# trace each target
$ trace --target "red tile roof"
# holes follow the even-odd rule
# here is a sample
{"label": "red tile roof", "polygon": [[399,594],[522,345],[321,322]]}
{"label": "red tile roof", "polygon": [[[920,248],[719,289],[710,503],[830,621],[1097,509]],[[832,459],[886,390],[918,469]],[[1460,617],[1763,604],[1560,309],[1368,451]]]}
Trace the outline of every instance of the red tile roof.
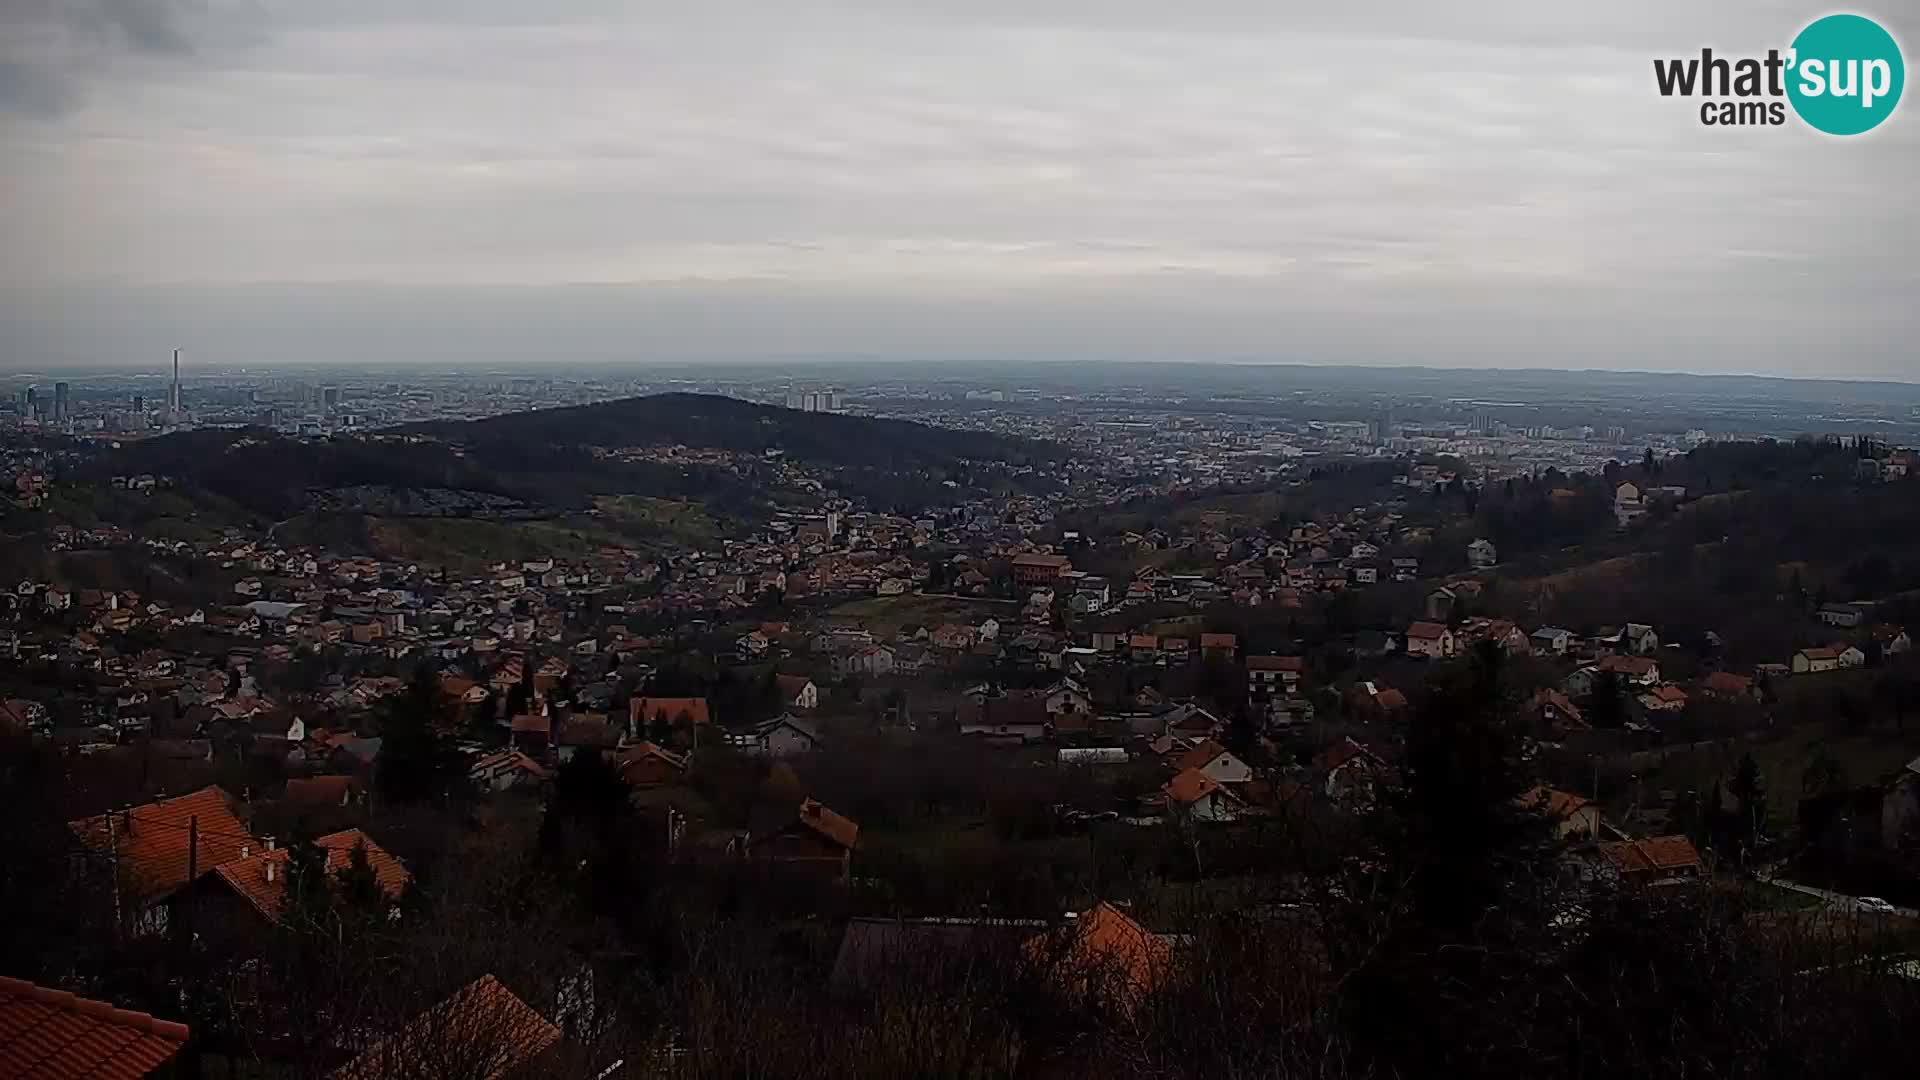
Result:
{"label": "red tile roof", "polygon": [[1700,857],[1690,839],[1682,834],[1648,839],[1601,843],[1598,850],[1624,875],[1663,875],[1685,870],[1699,871],[1701,867]]}
{"label": "red tile roof", "polygon": [[1196,768],[1184,768],[1163,786],[1162,791],[1171,801],[1183,804],[1192,804],[1215,792],[1226,792],[1223,786]]}
{"label": "red tile roof", "polygon": [[1606,656],[1601,659],[1598,666],[1601,671],[1638,677],[1648,677],[1655,669],[1655,661],[1647,657],[1633,656]]}
{"label": "red tile roof", "polygon": [[1724,671],[1716,671],[1709,675],[1705,681],[1705,688],[1709,691],[1722,694],[1749,694],[1752,690],[1752,678]]}
{"label": "red tile roof", "polygon": [[1227,748],[1209,738],[1184,753],[1173,762],[1175,770],[1194,769],[1202,769],[1222,754],[1227,753]]}
{"label": "red tile roof", "polygon": [[[269,920],[278,920],[284,896],[287,850],[280,849],[260,853],[221,866],[217,872],[220,878]],[[412,878],[400,860],[380,848],[359,829],[350,829],[317,838],[313,843],[325,852],[324,870],[331,877],[349,868],[354,847],[365,842],[369,865],[382,892],[396,901]]]}
{"label": "red tile roof", "polygon": [[670,724],[677,723],[682,714],[687,715],[696,726],[710,723],[709,701],[703,697],[664,698],[635,697],[630,700],[630,720],[637,725],[649,724],[658,716],[664,715]]}
{"label": "red tile roof", "polygon": [[[230,798],[220,788],[211,786],[194,793],[117,812],[73,821],[68,825],[85,845],[99,853],[115,853],[129,897],[139,903],[163,898],[188,883],[190,861],[197,876],[241,857],[243,850],[260,850],[263,846],[232,811]],[[198,850],[190,855],[191,826],[197,820]]]}
{"label": "red tile roof", "polygon": [[1423,640],[1439,640],[1447,631],[1445,624],[1423,621],[1411,623],[1405,635],[1410,639]]}
{"label": "red tile roof", "polygon": [[1103,991],[1124,1009],[1135,1005],[1140,997],[1158,987],[1171,972],[1172,946],[1115,907],[1103,901],[1066,925],[1031,938],[1024,947],[1030,961],[1056,963],[1053,974],[1071,989]]}
{"label": "red tile roof", "polygon": [[560,1040],[562,1031],[519,998],[494,976],[487,975],[473,981],[333,1073],[333,1080],[376,1080],[396,1076],[459,1076],[475,1080],[494,1080],[526,1065]]}
{"label": "red tile roof", "polygon": [[1523,808],[1540,810],[1550,818],[1563,819],[1575,813],[1589,804],[1588,800],[1578,795],[1542,786],[1538,786],[1521,795],[1516,801]]}
{"label": "red tile roof", "polygon": [[856,846],[860,829],[858,824],[838,814],[809,797],[803,801],[798,812],[798,820],[804,826],[813,830],[832,842],[850,850]]}
{"label": "red tile roof", "polygon": [[189,1038],[189,1027],[20,980],[0,977],[0,1075],[21,1080],[88,1077],[98,1080],[138,1080],[174,1057]]}
{"label": "red tile roof", "polygon": [[1296,656],[1248,656],[1246,660],[1246,667],[1252,671],[1304,672],[1305,658]]}
{"label": "red tile roof", "polygon": [[401,861],[377,845],[359,829],[348,829],[318,837],[313,843],[326,852],[326,869],[330,875],[340,873],[350,868],[354,849],[361,844],[365,845],[368,863],[382,892],[394,899],[399,898],[412,878]]}

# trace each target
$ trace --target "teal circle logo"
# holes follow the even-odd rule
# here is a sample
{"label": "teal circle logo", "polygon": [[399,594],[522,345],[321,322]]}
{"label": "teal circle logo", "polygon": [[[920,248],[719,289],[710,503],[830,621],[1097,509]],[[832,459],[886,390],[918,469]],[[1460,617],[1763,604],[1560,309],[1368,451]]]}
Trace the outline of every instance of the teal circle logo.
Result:
{"label": "teal circle logo", "polygon": [[1890,33],[1871,19],[1851,14],[1835,14],[1818,19],[1803,29],[1793,41],[1788,96],[1796,113],[1810,126],[1827,134],[1845,136],[1867,132],[1882,123],[1897,107],[1904,85],[1904,63],[1899,46]]}

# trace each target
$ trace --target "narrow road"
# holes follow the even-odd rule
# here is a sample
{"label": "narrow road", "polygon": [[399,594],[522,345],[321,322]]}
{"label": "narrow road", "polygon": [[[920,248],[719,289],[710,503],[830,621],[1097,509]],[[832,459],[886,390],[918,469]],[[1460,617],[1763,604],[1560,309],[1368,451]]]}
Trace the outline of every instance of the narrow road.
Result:
{"label": "narrow road", "polygon": [[[1811,886],[1776,877],[1758,876],[1758,880],[1773,886],[1822,899],[1834,910],[1867,912],[1859,907],[1857,897]],[[1920,910],[1896,907],[1889,913],[1911,919],[1920,918]]]}

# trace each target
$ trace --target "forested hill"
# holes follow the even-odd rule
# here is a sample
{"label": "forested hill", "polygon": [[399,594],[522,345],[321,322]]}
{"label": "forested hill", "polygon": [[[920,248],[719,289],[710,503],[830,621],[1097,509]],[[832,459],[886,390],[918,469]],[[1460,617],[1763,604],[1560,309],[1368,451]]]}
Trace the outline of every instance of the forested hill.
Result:
{"label": "forested hill", "polygon": [[712,395],[673,393],[585,405],[508,414],[474,421],[429,422],[404,429],[468,445],[565,446],[621,447],[678,444],[694,447],[750,452],[778,450],[795,459],[816,464],[909,471],[953,467],[964,462],[991,462],[1019,466],[1062,459],[1067,452],[1055,444],[987,433],[944,429],[907,421],[797,411]]}

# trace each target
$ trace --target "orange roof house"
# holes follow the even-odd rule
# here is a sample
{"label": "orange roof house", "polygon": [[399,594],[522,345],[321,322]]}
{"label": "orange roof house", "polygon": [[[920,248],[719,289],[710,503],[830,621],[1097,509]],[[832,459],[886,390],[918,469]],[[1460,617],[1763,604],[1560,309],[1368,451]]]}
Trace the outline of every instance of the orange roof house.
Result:
{"label": "orange roof house", "polygon": [[[221,866],[216,872],[220,881],[270,921],[278,922],[285,893],[285,874],[289,854],[285,848],[260,852]],[[324,851],[324,871],[331,879],[351,867],[354,848],[364,844],[369,866],[380,889],[390,900],[398,901],[412,877],[399,859],[382,849],[358,829],[349,829],[319,837],[312,843]]]}
{"label": "orange roof house", "polygon": [[1698,876],[1703,873],[1703,865],[1698,852],[1689,838],[1681,834],[1647,839],[1603,843],[1597,846],[1600,854],[1627,882],[1657,883],[1683,877]]}
{"label": "orange roof house", "polygon": [[643,742],[621,750],[618,770],[621,776],[629,785],[637,788],[654,787],[677,781],[685,775],[688,763],[685,757],[667,750],[651,742]]}
{"label": "orange roof house", "polygon": [[16,979],[0,977],[0,1075],[27,1080],[86,1077],[95,1080],[139,1080],[172,1060],[189,1039],[189,1027]]}
{"label": "orange roof house", "polygon": [[767,827],[750,832],[747,844],[749,855],[782,863],[818,866],[844,878],[850,869],[850,854],[857,845],[860,831],[858,824],[810,798],[805,798],[797,809],[769,822]]}
{"label": "orange roof house", "polygon": [[703,697],[635,697],[630,700],[630,725],[637,730],[642,730],[657,719],[664,719],[668,724],[677,725],[684,715],[694,725],[708,725],[711,721],[708,700]]}
{"label": "orange roof house", "polygon": [[1023,947],[1028,960],[1041,968],[1060,989],[1072,996],[1100,1000],[1126,1012],[1135,1009],[1144,997],[1165,983],[1172,970],[1172,949],[1166,940],[1148,931],[1119,908],[1103,901],[1064,925],[1033,936]]}
{"label": "orange roof house", "polygon": [[196,878],[264,846],[233,812],[231,800],[221,788],[209,786],[191,794],[69,822],[69,827],[92,852],[112,857],[117,862],[124,898],[139,906],[166,898]]}
{"label": "orange roof house", "polygon": [[493,976],[485,974],[374,1045],[332,1074],[334,1080],[379,1080],[399,1076],[457,1076],[480,1080],[494,1080],[523,1069],[561,1040],[561,1030],[518,997]]}

